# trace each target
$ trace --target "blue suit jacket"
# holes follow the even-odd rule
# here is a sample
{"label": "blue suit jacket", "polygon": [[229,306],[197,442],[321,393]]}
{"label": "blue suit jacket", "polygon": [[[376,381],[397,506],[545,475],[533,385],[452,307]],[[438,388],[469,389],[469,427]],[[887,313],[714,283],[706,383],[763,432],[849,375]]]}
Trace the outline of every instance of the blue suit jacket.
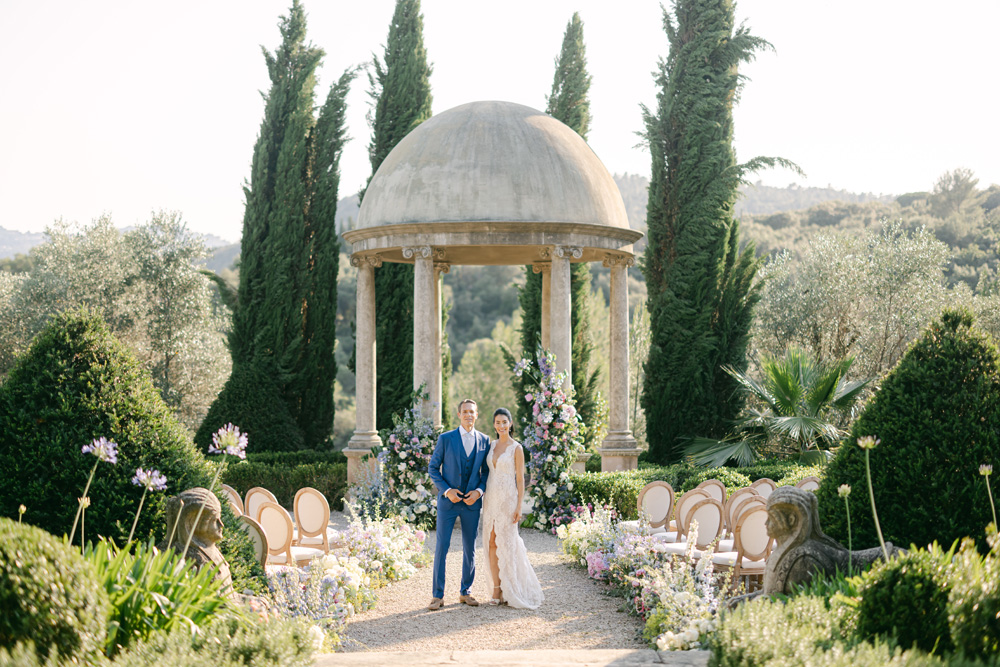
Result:
{"label": "blue suit jacket", "polygon": [[[473,467],[467,489],[462,487],[462,473],[465,455],[459,428],[440,434],[429,463],[428,473],[438,490],[438,501],[450,502],[443,495],[448,489],[453,488],[464,493],[477,488],[484,495],[489,471],[487,460],[490,440],[486,435],[474,430],[475,446],[473,453]],[[469,507],[474,508],[481,507],[481,498]]]}

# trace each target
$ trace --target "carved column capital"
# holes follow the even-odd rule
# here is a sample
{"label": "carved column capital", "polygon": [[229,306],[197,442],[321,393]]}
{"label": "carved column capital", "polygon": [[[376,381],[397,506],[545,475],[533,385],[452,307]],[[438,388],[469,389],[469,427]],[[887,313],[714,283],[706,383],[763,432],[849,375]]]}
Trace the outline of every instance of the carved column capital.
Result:
{"label": "carved column capital", "polygon": [[402,254],[405,259],[411,259],[417,256],[426,259],[431,257],[432,253],[432,249],[428,244],[423,246],[406,246],[402,247]]}
{"label": "carved column capital", "polygon": [[554,246],[554,252],[555,256],[561,258],[566,258],[579,259],[582,257],[583,251],[582,247],[576,246]]}
{"label": "carved column capital", "polygon": [[438,261],[434,261],[434,268],[437,274],[445,274],[450,272],[450,263],[446,262]]}
{"label": "carved column capital", "polygon": [[537,262],[532,264],[533,273],[538,274],[546,274],[551,272],[551,262]]}
{"label": "carved column capital", "polygon": [[446,252],[444,248],[432,248],[433,256],[435,262],[445,262],[447,258],[446,257]]}
{"label": "carved column capital", "polygon": [[548,260],[551,258],[552,250],[549,246],[543,246],[538,248],[539,258],[542,260]]}
{"label": "carved column capital", "polygon": [[631,256],[610,254],[606,254],[602,262],[603,266],[606,267],[623,266],[627,268],[633,267],[635,264],[635,258]]}
{"label": "carved column capital", "polygon": [[357,268],[366,265],[375,268],[380,267],[383,263],[381,254],[375,253],[377,254],[363,255],[356,255],[358,254],[351,255],[350,261],[351,265]]}

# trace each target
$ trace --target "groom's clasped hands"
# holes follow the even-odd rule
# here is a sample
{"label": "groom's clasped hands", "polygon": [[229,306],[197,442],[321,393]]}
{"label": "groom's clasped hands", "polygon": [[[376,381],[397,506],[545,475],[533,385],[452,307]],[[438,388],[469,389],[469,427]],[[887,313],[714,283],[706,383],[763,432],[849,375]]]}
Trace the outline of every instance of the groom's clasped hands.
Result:
{"label": "groom's clasped hands", "polygon": [[462,500],[466,505],[471,505],[477,501],[482,495],[478,489],[474,489],[468,493],[463,493],[454,488],[448,490],[444,495],[453,503],[458,503]]}

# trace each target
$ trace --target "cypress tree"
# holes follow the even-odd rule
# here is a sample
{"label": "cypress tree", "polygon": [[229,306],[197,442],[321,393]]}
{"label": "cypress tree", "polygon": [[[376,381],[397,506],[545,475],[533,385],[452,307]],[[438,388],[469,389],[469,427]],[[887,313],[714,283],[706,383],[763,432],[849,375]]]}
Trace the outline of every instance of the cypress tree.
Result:
{"label": "cypress tree", "polygon": [[[288,433],[282,443],[268,437],[255,439],[255,448],[280,450],[298,446],[315,447],[324,442],[333,428],[332,390],[336,369],[333,353],[339,247],[334,226],[341,149],[346,139],[344,131],[345,96],[354,72],[350,70],[332,87],[317,124],[314,109],[315,72],[325,53],[306,42],[306,15],[299,0],[294,0],[287,16],[279,24],[283,42],[273,54],[262,48],[272,86],[265,97],[265,114],[254,150],[250,182],[244,188],[246,200],[242,237],[240,281],[230,337],[233,372],[195,438],[198,443],[207,447],[213,429],[227,422],[244,425],[256,421],[245,395],[248,386],[258,387],[257,406],[283,402],[277,413],[287,415]],[[264,374],[274,384],[247,383],[247,379]]]}
{"label": "cypress tree", "polygon": [[743,25],[734,30],[734,8],[731,0],[676,0],[673,19],[665,9],[664,24],[670,47],[667,60],[661,60],[655,77],[659,89],[655,113],[643,109],[652,166],[647,212],[648,246],[641,266],[647,281],[651,339],[641,402],[646,415],[650,460],[666,463],[678,460],[681,441],[692,436],[721,437],[743,406],[735,381],[720,369],[725,364],[744,371],[747,365],[746,350],[753,306],[760,297],[752,282],[758,265],[751,244],[741,251],[738,222],[732,217],[739,186],[748,172],[773,164],[797,168],[780,158],[755,158],[746,164],[737,164],[732,145],[732,107],[743,81],[736,68],[770,43],[750,34]]}
{"label": "cypress tree", "polygon": [[[397,0],[382,61],[376,56],[373,61],[373,73],[368,74],[371,88],[369,93],[375,104],[371,118],[373,130],[369,153],[372,170],[368,183],[391,150],[415,127],[431,116],[432,98],[429,79],[432,69],[428,62],[422,34],[423,24],[419,0]],[[377,429],[392,428],[392,414],[400,414],[411,406],[413,389],[413,265],[387,262],[375,270],[377,377],[378,393],[377,397],[376,424]]]}
{"label": "cypress tree", "polygon": [[296,416],[307,447],[316,447],[325,441],[332,431],[334,416],[333,392],[337,369],[334,353],[336,340],[337,288],[340,245],[335,226],[340,174],[339,163],[343,148],[348,138],[346,132],[346,96],[357,70],[353,68],[345,72],[331,88],[320,112],[313,135],[314,160],[311,185],[312,189],[305,239],[309,252],[305,269],[308,279],[303,300],[303,354],[296,378],[295,394],[300,399]]}
{"label": "cypress tree", "polygon": [[[586,140],[590,123],[589,92],[591,78],[586,67],[586,55],[583,37],[583,24],[578,13],[574,13],[566,28],[560,53],[555,62],[556,67],[551,92],[547,99],[546,113],[566,124]],[[599,369],[589,370],[593,348],[587,318],[591,284],[590,266],[586,263],[571,264],[571,333],[572,364],[576,406],[583,423],[590,428],[599,417],[597,410],[597,385],[599,381]],[[526,269],[526,282],[519,290],[519,299],[523,315],[521,331],[522,354],[531,356],[541,340],[541,305],[542,275],[534,273],[530,264]],[[515,378],[515,394],[520,398],[526,393],[525,378]],[[528,408],[518,399],[517,424],[526,416]],[[585,436],[585,444],[591,448],[600,444]],[[588,436],[596,435],[596,430],[590,430]]]}

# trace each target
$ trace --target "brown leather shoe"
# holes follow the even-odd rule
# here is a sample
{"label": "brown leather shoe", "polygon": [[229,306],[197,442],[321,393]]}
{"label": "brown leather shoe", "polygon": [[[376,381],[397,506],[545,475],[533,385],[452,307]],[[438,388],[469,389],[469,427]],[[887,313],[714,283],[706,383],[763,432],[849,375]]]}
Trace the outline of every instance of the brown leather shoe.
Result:
{"label": "brown leather shoe", "polygon": [[439,598],[433,598],[428,606],[428,610],[435,611],[439,609],[443,606],[443,599]]}
{"label": "brown leather shoe", "polygon": [[479,606],[479,602],[471,595],[460,595],[459,599],[460,603],[465,604],[472,607]]}

